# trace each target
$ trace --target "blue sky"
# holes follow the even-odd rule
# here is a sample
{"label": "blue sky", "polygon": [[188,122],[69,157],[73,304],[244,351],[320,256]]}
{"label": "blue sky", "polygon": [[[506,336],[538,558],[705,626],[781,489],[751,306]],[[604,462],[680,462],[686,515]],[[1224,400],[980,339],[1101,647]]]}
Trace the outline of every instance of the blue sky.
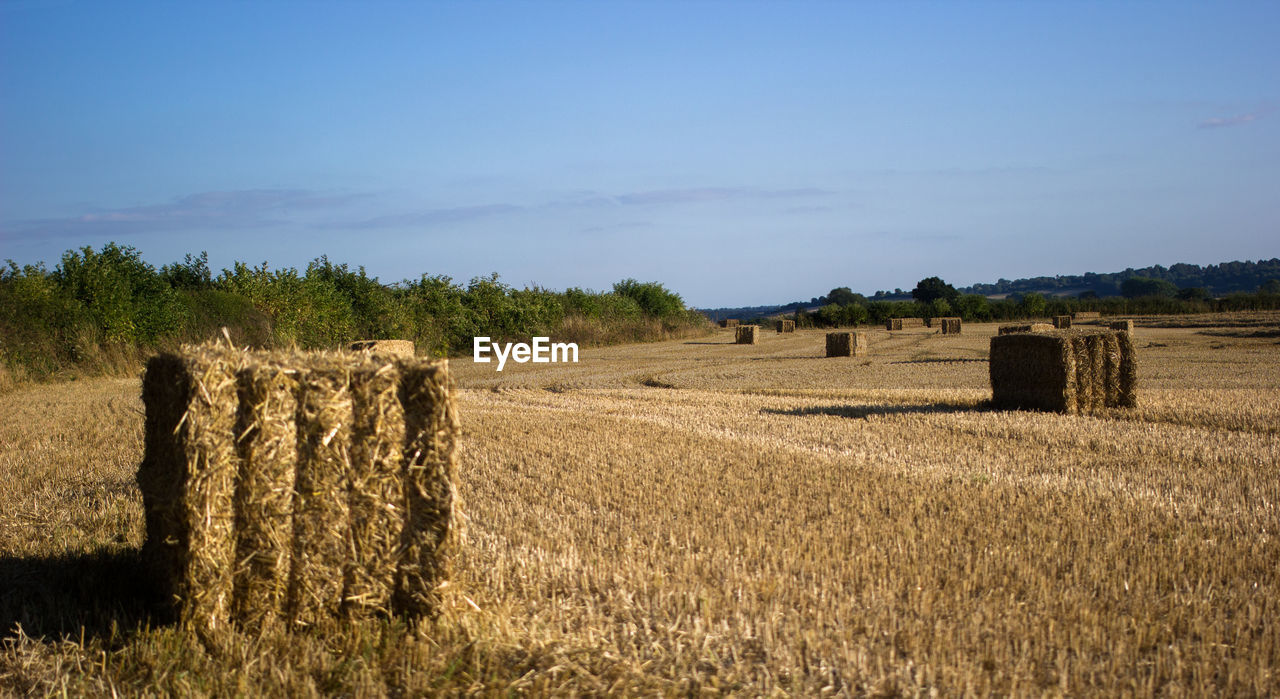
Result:
{"label": "blue sky", "polygon": [[135,246],[156,266],[205,249],[215,270],[237,261],[301,267],[317,256],[364,267],[387,283],[429,272],[462,280],[496,271],[512,285],[606,289],[622,277],[659,280],[699,307],[783,303],[846,286],[869,294],[937,275],[959,286],[1006,277],[1109,271],[1144,265],[1268,258],[1280,255],[1280,3],[1072,2],[331,2],[107,3],[0,0],[0,258],[55,264],[64,250],[114,241]]}

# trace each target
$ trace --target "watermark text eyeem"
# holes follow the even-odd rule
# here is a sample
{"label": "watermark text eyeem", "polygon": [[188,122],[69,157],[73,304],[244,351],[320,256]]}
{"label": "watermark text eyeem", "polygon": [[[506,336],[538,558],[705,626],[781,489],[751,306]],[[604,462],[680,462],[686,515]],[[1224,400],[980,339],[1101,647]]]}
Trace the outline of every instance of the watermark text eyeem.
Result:
{"label": "watermark text eyeem", "polygon": [[494,354],[497,358],[497,371],[502,371],[508,359],[521,363],[529,362],[538,363],[578,362],[578,347],[576,343],[552,343],[549,337],[536,336],[532,338],[532,344],[520,343],[508,343],[504,345],[491,342],[491,337],[473,337],[473,360],[478,363],[487,363],[491,361],[489,354]]}

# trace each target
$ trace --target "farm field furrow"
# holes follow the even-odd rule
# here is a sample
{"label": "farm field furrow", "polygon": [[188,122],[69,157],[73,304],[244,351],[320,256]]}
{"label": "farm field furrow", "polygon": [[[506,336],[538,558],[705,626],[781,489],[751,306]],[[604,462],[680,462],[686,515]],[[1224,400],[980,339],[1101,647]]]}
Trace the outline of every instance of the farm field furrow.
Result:
{"label": "farm field furrow", "polygon": [[0,506],[0,575],[12,590],[0,608],[0,623],[24,628],[0,649],[0,693],[176,692],[197,694],[570,693],[605,694],[941,694],[1275,695],[1280,688],[1280,346],[1270,336],[1222,337],[1191,327],[1137,329],[1140,407],[1091,417],[991,410],[985,348],[997,326],[976,324],[945,338],[928,329],[872,330],[868,357],[825,359],[822,332],[763,333],[759,345],[733,345],[731,330],[704,339],[583,350],[578,364],[474,364],[468,357],[453,361],[464,433],[460,466],[465,531],[445,613],[412,633],[397,622],[362,622],[321,637],[245,641],[221,658],[172,628],[131,628],[146,621],[130,593],[129,565],[142,539],[141,501],[132,478],[142,451],[138,381],[106,380],[25,388],[0,397],[0,469],[7,487]]}

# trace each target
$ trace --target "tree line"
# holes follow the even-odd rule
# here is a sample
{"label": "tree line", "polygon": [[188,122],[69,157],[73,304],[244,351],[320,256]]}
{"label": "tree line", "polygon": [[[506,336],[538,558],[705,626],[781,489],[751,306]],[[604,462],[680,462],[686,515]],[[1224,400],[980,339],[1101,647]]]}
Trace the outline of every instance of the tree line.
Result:
{"label": "tree line", "polygon": [[1167,280],[1131,277],[1121,283],[1121,297],[1103,297],[1087,291],[1075,297],[1049,297],[1037,292],[1012,294],[1003,299],[990,299],[983,294],[963,293],[936,276],[920,280],[911,293],[912,301],[895,301],[870,299],[845,287],[838,287],[814,301],[821,305],[815,311],[793,304],[790,309],[798,327],[841,327],[883,323],[890,318],[915,317],[926,319],[937,317],[959,317],[968,322],[1010,321],[1070,314],[1082,311],[1095,311],[1108,315],[1144,315],[1280,309],[1280,279],[1268,279],[1250,293],[1238,292],[1214,299],[1205,287],[1179,288]]}
{"label": "tree line", "polygon": [[706,318],[686,308],[681,297],[658,283],[624,279],[603,293],[574,287],[560,292],[537,287],[517,289],[502,282],[497,274],[473,278],[465,286],[444,275],[427,275],[390,284],[322,256],[302,270],[237,263],[215,275],[204,252],[155,269],[132,247],[109,243],[97,251],[89,247],[67,251],[52,271],[41,264],[20,266],[10,260],[0,270],[0,370],[13,378],[40,378],[73,368],[89,373],[134,367],[143,355],[158,348],[217,338],[225,326],[236,344],[263,347],[334,348],[355,339],[405,339],[414,341],[421,353],[444,356],[469,353],[473,336],[486,335],[500,342],[542,335],[586,345],[659,339],[708,331]]}

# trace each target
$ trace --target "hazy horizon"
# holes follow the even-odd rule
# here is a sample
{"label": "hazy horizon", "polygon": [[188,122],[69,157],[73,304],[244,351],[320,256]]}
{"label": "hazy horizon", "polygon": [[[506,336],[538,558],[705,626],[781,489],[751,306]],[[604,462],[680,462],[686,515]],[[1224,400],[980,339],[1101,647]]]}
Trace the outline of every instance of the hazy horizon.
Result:
{"label": "hazy horizon", "polygon": [[1279,218],[1280,132],[1275,121],[1280,6],[1270,3],[663,3],[268,3],[194,6],[154,3],[0,2],[0,259],[55,264],[64,250],[113,242],[135,246],[156,266],[205,250],[215,271],[238,261],[302,268],[321,254],[391,282],[428,272],[461,280],[496,272],[509,284],[606,289],[623,277],[660,281],[697,307],[762,305],[804,300],[842,285],[866,294],[938,275],[957,287],[1011,278],[1275,258]]}

